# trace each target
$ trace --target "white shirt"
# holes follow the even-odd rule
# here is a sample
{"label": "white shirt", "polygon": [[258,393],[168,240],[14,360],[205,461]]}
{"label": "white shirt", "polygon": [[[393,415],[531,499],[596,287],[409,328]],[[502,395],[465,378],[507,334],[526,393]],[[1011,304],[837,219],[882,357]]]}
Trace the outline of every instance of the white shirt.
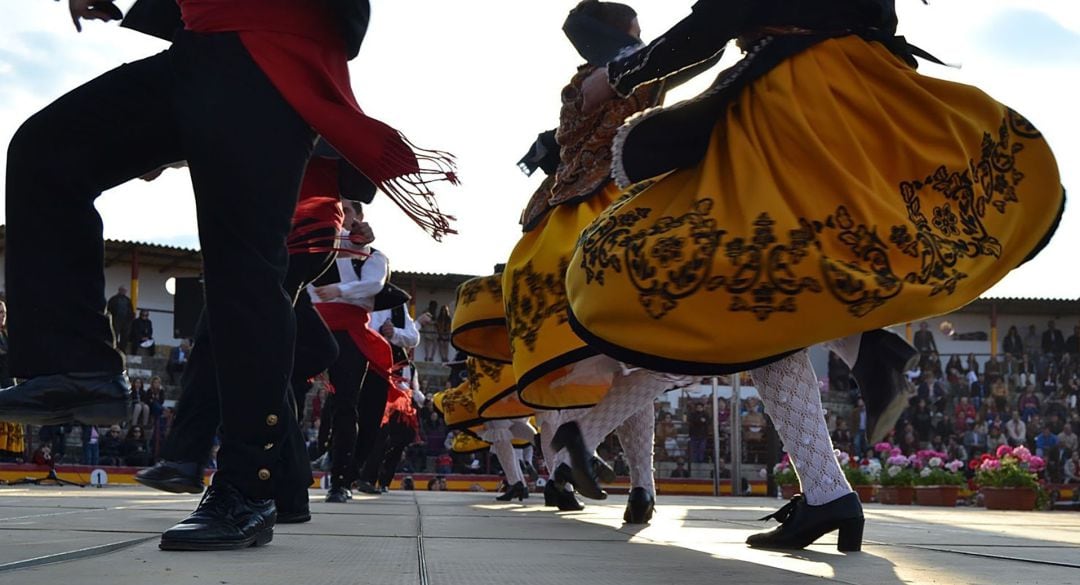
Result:
{"label": "white shirt", "polygon": [[[408,349],[415,348],[420,343],[420,336],[415,323],[409,315],[407,310],[404,311],[405,321],[405,328],[399,328],[395,327],[393,335],[388,340],[391,344],[404,349]],[[370,328],[378,333],[384,323],[392,321],[393,309],[387,309],[371,312]],[[364,267],[364,272],[367,273],[367,263]]]}
{"label": "white shirt", "polygon": [[[369,311],[373,311],[374,303],[374,297],[383,289],[389,278],[388,260],[385,255],[369,246],[365,246],[359,250],[369,255],[362,266],[361,273],[357,274],[352,264],[354,256],[340,252],[335,262],[340,278],[338,285],[341,296],[329,301],[325,301],[319,298],[315,291],[315,287],[309,284],[308,290],[313,302],[342,302],[357,305]],[[341,235],[348,236],[348,230],[342,230]]]}

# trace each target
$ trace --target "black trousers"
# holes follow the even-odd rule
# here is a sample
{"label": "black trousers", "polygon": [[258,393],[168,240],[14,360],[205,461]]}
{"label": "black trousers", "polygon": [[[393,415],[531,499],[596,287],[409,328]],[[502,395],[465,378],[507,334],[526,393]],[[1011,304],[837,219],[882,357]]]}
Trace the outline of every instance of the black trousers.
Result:
{"label": "black trousers", "polygon": [[375,443],[372,447],[359,475],[359,479],[382,486],[389,486],[392,481],[406,448],[413,442],[416,437],[415,433],[411,428],[393,421],[381,427]]}
{"label": "black trousers", "polygon": [[[196,462],[201,469],[206,465],[214,437],[218,430],[221,419],[216,373],[217,366],[212,351],[202,349],[213,345],[204,310],[197,324],[195,342],[181,381],[182,390],[171,429],[162,448],[162,459],[179,462]],[[324,322],[312,306],[304,287],[321,275],[335,258],[335,253],[290,255],[284,290],[297,301],[293,308],[296,318],[296,361],[294,365],[294,379],[297,371],[306,372],[317,367],[308,377],[320,373],[336,360],[338,351],[336,343]],[[287,506],[306,501],[306,491],[313,481],[305,444],[296,414],[295,394],[284,395],[290,415],[284,422],[287,426],[282,473],[274,478],[276,496]]]}
{"label": "black trousers", "polygon": [[360,469],[377,438],[387,399],[389,384],[385,379],[368,371],[368,360],[355,344],[347,332],[335,331],[334,336],[340,347],[339,359],[329,370],[329,378],[335,389],[332,401],[324,412],[323,424],[330,423],[331,483],[332,487],[347,487],[359,477]]}
{"label": "black trousers", "polygon": [[200,349],[213,356],[221,415],[221,442],[217,479],[231,482],[250,497],[271,497],[275,491],[270,479],[280,474],[288,411],[285,398],[293,359],[294,319],[290,300],[282,287],[288,262],[285,244],[304,168],[315,140],[309,125],[289,106],[250,57],[236,35],[183,32],[164,53],[118,67],[63,96],[24,123],[10,143],[7,170],[7,244],[6,275],[13,374],[25,378],[60,372],[121,372],[124,359],[115,348],[105,309],[102,225],[93,201],[104,191],[167,164],[187,159],[193,184],[204,267],[207,330],[213,343]]}

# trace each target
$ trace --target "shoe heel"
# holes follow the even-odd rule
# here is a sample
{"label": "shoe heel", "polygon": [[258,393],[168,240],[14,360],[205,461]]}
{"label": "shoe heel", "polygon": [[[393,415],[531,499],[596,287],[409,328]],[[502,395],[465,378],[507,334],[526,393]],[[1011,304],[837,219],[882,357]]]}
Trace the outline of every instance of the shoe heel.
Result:
{"label": "shoe heel", "polygon": [[861,547],[865,518],[853,518],[839,523],[837,550],[841,552],[856,552],[861,551]]}
{"label": "shoe heel", "polygon": [[262,546],[267,544],[271,542],[273,538],[273,529],[271,528],[260,533],[256,536],[255,540],[252,545],[253,547]]}
{"label": "shoe heel", "polygon": [[97,426],[105,426],[119,423],[131,419],[132,406],[128,400],[97,404],[92,404],[76,408],[72,411],[73,417],[77,422]]}

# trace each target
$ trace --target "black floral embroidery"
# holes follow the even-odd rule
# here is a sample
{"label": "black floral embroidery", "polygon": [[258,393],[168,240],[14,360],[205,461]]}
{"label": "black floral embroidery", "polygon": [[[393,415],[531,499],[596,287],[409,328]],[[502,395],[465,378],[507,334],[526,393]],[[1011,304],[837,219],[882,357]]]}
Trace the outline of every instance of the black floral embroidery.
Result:
{"label": "black floral embroidery", "polygon": [[549,319],[554,318],[557,324],[567,323],[568,302],[565,290],[565,278],[569,265],[569,260],[564,257],[559,259],[558,273],[542,273],[535,270],[532,261],[512,271],[509,299],[506,304],[507,325],[510,338],[519,340],[531,351],[535,351],[536,344],[541,326]]}
{"label": "black floral embroidery", "polygon": [[462,284],[459,289],[458,296],[460,304],[470,304],[476,301],[480,294],[485,292],[491,296],[492,300],[499,302],[502,298],[501,275],[494,275],[485,277],[472,279]]}
{"label": "black floral embroidery", "polygon": [[[985,133],[977,158],[969,161],[968,168],[950,169],[943,166],[921,180],[905,181],[899,185],[899,197],[907,211],[908,223],[888,227],[886,242],[874,227],[842,205],[830,215],[816,220],[800,218],[800,227],[782,235],[776,232],[774,219],[764,212],[754,220],[749,238],[737,237],[725,241],[725,234],[711,214],[716,201],[708,197],[697,200],[688,212],[679,216],[661,216],[648,223],[653,210],[646,208],[623,209],[636,193],[622,197],[581,236],[581,266],[587,282],[602,285],[608,272],[626,274],[647,314],[659,320],[684,299],[703,290],[722,290],[730,295],[729,312],[750,311],[761,321],[778,312],[796,312],[798,295],[826,291],[854,316],[863,317],[899,295],[906,283],[930,286],[930,295],[951,294],[967,275],[956,267],[959,259],[1002,255],[1002,242],[987,230],[984,220],[988,213],[1006,213],[1009,206],[1018,202],[1017,187],[1025,178],[1016,166],[1016,155],[1025,148],[1012,137],[1039,138],[1040,134],[1027,120],[1010,110],[995,134]],[[804,263],[812,248],[820,251],[824,241],[842,244],[851,253],[842,259],[821,255],[820,263]],[[919,259],[919,270],[897,275],[889,259],[897,254]]]}

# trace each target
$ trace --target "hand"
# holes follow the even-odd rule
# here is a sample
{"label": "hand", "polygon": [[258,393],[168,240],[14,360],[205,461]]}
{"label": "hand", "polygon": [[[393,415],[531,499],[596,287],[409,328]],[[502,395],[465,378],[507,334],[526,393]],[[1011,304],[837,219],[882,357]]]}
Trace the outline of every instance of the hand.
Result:
{"label": "hand", "polygon": [[316,295],[321,299],[325,301],[333,300],[341,297],[341,292],[340,287],[336,284],[332,284],[314,288]]}
{"label": "hand", "polygon": [[602,67],[597,69],[584,79],[581,89],[582,99],[582,113],[588,113],[598,108],[604,103],[616,97],[616,93],[608,81],[608,72],[607,67]]}
{"label": "hand", "polygon": [[[81,20],[93,20],[110,21],[118,18],[119,10],[114,7],[111,1],[101,0],[96,0],[96,2],[102,5],[95,7],[95,0],[68,0],[69,9],[73,24],[78,32],[82,32]],[[103,6],[107,4],[110,6]]]}
{"label": "hand", "polygon": [[383,323],[380,327],[379,331],[382,335],[388,339],[392,337],[394,333],[395,329],[393,322],[388,320],[383,322]]}
{"label": "hand", "polygon": [[375,236],[373,230],[368,222],[354,222],[350,228],[350,232],[349,239],[351,243],[357,246],[365,246],[370,244],[375,241]]}

